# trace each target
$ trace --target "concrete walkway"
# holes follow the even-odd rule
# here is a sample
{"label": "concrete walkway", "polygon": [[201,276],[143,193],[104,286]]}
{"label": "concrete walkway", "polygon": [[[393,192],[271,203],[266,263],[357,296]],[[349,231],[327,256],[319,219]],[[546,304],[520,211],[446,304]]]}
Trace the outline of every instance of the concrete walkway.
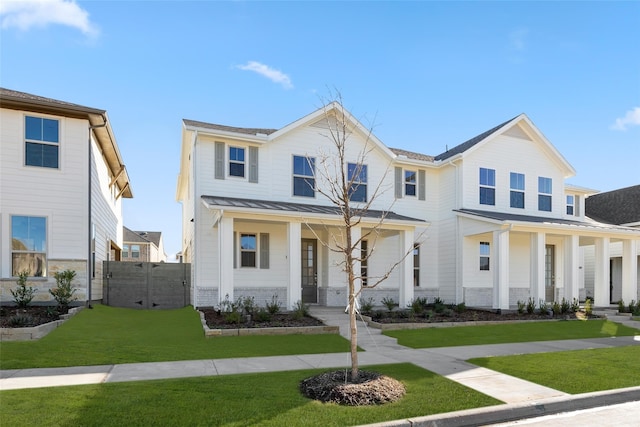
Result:
{"label": "concrete walkway", "polygon": [[[358,354],[360,366],[408,362],[424,368],[511,405],[521,405],[525,408],[533,403],[574,401],[576,397],[562,392],[465,362],[468,358],[623,346],[640,345],[640,336],[632,337],[603,338],[438,348],[430,349],[411,349],[398,345],[395,339],[381,334],[380,330],[367,327],[365,323],[358,321],[358,344],[365,351]],[[347,368],[351,365],[349,353],[321,354],[242,358],[143,363],[79,367],[5,370],[0,371],[0,390],[133,381],[280,371],[321,368]],[[340,309],[320,307],[311,307],[312,314],[330,325],[338,325],[342,336],[349,337],[348,316]],[[639,329],[640,323],[625,316],[616,316],[612,312],[607,314],[611,320]],[[630,391],[640,399],[640,387]],[[629,389],[623,392],[628,399]]]}

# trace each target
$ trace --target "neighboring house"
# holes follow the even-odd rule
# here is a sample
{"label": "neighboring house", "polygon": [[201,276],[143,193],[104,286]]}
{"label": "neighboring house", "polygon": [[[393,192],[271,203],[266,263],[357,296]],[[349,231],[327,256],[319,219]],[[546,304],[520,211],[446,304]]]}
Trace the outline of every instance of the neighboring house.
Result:
{"label": "neighboring house", "polygon": [[[640,229],[640,185],[629,187],[591,195],[586,200],[586,214],[589,218],[604,223],[636,228]],[[610,266],[610,302],[614,303],[622,299],[628,304],[633,300],[640,301],[640,295],[634,296],[630,294],[623,299],[622,291],[624,251],[625,247],[621,242],[612,241],[609,246]],[[593,289],[594,273],[591,262],[585,265],[585,288],[589,290]],[[637,275],[640,279],[640,244],[636,244],[636,249],[638,256]],[[585,259],[590,260],[595,256],[594,248],[585,250]]]}
{"label": "neighboring house", "polygon": [[164,249],[163,241],[161,232],[147,231],[133,231],[123,226],[123,240],[122,261],[135,262],[166,262],[166,256]]}
{"label": "neighboring house", "polygon": [[[639,244],[640,230],[585,219],[584,199],[595,191],[565,184],[565,179],[575,175],[574,169],[523,113],[439,155],[431,156],[387,147],[351,116],[346,117],[352,132],[347,151],[347,176],[362,160],[357,156],[366,147],[365,172],[351,201],[369,200],[379,183],[384,191],[374,200],[369,213],[354,231],[357,237],[373,227],[383,211],[387,216],[375,242],[367,241],[361,251],[376,251],[360,270],[369,278],[377,277],[413,247],[413,256],[406,257],[386,282],[373,289],[364,289],[363,296],[374,298],[376,304],[388,296],[404,307],[415,297],[439,297],[447,302],[506,309],[531,297],[536,301],[572,300],[586,293],[583,286],[581,248],[595,246],[597,255],[592,262],[595,273],[594,292],[596,304],[609,302],[608,276],[609,272],[608,241],[620,241],[627,251]],[[347,282],[340,265],[341,256],[320,243],[342,240],[340,213],[316,190],[323,185],[316,170],[322,155],[332,149],[332,141],[326,136],[340,106],[333,103],[280,129],[237,128],[183,119],[181,159],[176,198],[182,203],[182,252],[185,262],[192,262],[192,302],[194,306],[214,306],[227,299],[252,295],[260,305],[275,295],[289,308],[299,301],[330,306],[347,305]],[[637,294],[636,258],[624,256],[622,292]]]}
{"label": "neighboring house", "polygon": [[119,260],[122,243],[122,199],[132,197],[129,178],[112,129],[106,111],[11,90],[0,88],[0,283],[2,287],[1,302],[11,302],[13,298],[9,290],[15,288],[18,273],[29,271],[29,284],[38,290],[34,302],[52,300],[48,290],[55,287],[54,273],[68,269],[76,271],[76,295],[80,301],[102,299],[102,261],[110,259]]}

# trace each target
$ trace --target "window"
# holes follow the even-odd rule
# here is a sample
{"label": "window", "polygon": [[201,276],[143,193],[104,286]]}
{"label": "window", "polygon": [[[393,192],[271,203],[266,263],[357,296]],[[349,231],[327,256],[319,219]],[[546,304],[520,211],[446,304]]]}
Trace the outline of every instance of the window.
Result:
{"label": "window", "polygon": [[414,287],[419,287],[420,285],[419,275],[420,265],[420,246],[418,243],[414,243],[413,253],[413,257],[414,271],[413,270]]}
{"label": "window", "polygon": [[245,175],[245,149],[236,147],[229,147],[229,176],[244,177]]}
{"label": "window", "polygon": [[362,240],[360,246],[361,244],[361,256],[360,254],[361,262],[361,273],[360,271],[362,286],[366,287],[368,283],[368,240]]}
{"label": "window", "polygon": [[140,258],[140,245],[131,245],[131,258]]}
{"label": "window", "polygon": [[240,249],[241,267],[256,267],[257,241],[256,234],[240,234]]}
{"label": "window", "polygon": [[367,165],[348,163],[347,167],[349,183],[352,183],[349,193],[350,200],[356,202],[367,202]]}
{"label": "window", "polygon": [[405,184],[405,195],[408,196],[415,196],[416,194],[416,175],[417,175],[416,171],[405,170],[404,172],[405,180],[404,178]]}
{"label": "window", "polygon": [[490,243],[488,242],[480,242],[480,270],[483,271],[489,271],[490,269]]}
{"label": "window", "polygon": [[575,207],[575,199],[573,195],[567,195],[566,198],[566,211],[567,215],[574,215]]}
{"label": "window", "polygon": [[25,119],[25,165],[32,166],[55,168],[59,168],[59,121],[57,120],[26,116]]}
{"label": "window", "polygon": [[124,258],[128,258],[129,256],[129,245],[123,245],[122,256]]}
{"label": "window", "polygon": [[315,197],[315,158],[311,157],[295,156],[293,158],[293,193],[295,196],[310,197]]}
{"label": "window", "polygon": [[493,169],[480,168],[480,175],[479,179],[480,183],[480,204],[491,205],[495,205],[495,170]]}
{"label": "window", "polygon": [[510,172],[510,207],[515,208],[525,208],[525,183],[524,174]]}
{"label": "window", "polygon": [[28,272],[29,276],[34,277],[45,277],[47,273],[47,256],[46,252],[47,244],[47,238],[46,217],[12,216],[11,221],[12,253],[12,276],[18,276],[19,273]]}
{"label": "window", "polygon": [[540,177],[538,179],[538,193],[539,191],[538,200],[538,210],[551,212],[552,208],[552,178]]}

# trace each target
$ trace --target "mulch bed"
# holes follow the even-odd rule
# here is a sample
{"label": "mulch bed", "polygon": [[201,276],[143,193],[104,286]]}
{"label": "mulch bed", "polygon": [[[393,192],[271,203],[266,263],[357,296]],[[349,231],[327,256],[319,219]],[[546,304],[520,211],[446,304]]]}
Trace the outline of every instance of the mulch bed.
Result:
{"label": "mulch bed", "polygon": [[230,322],[227,314],[211,308],[200,308],[199,311],[203,312],[207,326],[211,329],[226,329],[249,328],[291,327],[324,326],[323,322],[315,318],[307,316],[297,317],[292,313],[286,312],[271,314],[269,319],[262,318],[258,315],[250,316],[242,316],[239,322],[234,321]]}
{"label": "mulch bed", "polygon": [[303,380],[300,384],[300,390],[302,394],[312,399],[344,405],[353,406],[376,405],[397,401],[405,395],[406,391],[405,386],[400,382],[392,378],[370,371],[360,371],[357,379],[352,382],[350,369],[326,372]]}
{"label": "mulch bed", "polygon": [[[368,314],[374,322],[387,324],[390,323],[432,323],[455,322],[490,321],[529,320],[569,319],[585,318],[585,314],[581,312],[575,313],[555,314],[540,314],[537,309],[535,313],[519,313],[512,311],[503,311],[499,313],[495,310],[467,309],[460,313],[450,310],[446,313],[427,312],[419,314],[413,314],[408,310],[397,310],[390,312],[386,310],[375,311]],[[595,315],[591,315],[590,318],[599,318]]]}
{"label": "mulch bed", "polygon": [[14,306],[2,306],[0,309],[0,327],[5,328],[32,327],[59,320],[61,315],[68,313],[68,310],[61,310],[55,306],[31,306],[24,308],[18,308]]}

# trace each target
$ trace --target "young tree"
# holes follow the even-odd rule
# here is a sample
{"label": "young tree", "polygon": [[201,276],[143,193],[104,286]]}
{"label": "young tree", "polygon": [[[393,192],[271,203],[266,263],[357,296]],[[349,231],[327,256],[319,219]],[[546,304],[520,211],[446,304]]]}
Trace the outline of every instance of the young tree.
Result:
{"label": "young tree", "polygon": [[[372,142],[372,127],[360,130],[345,108],[340,92],[332,94],[332,100],[323,102],[327,129],[323,135],[329,138],[331,150],[319,152],[319,161],[315,172],[316,184],[315,190],[329,200],[337,209],[341,218],[341,234],[328,233],[332,241],[325,241],[316,233],[316,238],[331,251],[342,254],[340,265],[346,273],[348,288],[348,311],[350,322],[351,378],[354,382],[358,377],[358,338],[356,316],[358,309],[358,298],[362,291],[362,286],[355,286],[362,281],[363,277],[356,267],[367,260],[375,251],[376,242],[391,207],[381,211],[371,209],[373,202],[391,187],[383,183],[391,168],[389,166],[376,186],[367,180],[366,157],[376,148]],[[367,288],[373,288],[387,279],[412,251],[405,253],[381,275],[374,277],[367,277]],[[361,133],[364,139],[363,147],[358,150],[353,164],[354,156],[349,151],[349,142],[355,131]],[[360,226],[366,217],[367,229],[354,237],[353,229]],[[360,250],[363,239],[373,243],[365,254]],[[365,185],[368,190],[367,198],[358,197],[360,185]]]}

